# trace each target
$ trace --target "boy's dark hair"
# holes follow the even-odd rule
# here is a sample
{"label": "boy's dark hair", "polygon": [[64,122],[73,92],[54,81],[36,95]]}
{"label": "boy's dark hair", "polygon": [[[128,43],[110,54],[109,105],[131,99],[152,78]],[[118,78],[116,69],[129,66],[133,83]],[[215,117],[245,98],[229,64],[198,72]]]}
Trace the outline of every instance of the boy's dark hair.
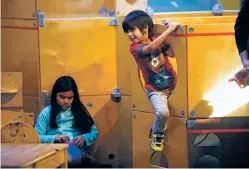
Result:
{"label": "boy's dark hair", "polygon": [[153,21],[151,17],[145,12],[141,10],[135,10],[131,12],[124,18],[122,25],[123,29],[123,31],[127,34],[129,29],[134,30],[135,27],[139,27],[137,28],[142,32],[145,27],[148,26],[148,34],[149,38],[151,38],[153,34]]}
{"label": "boy's dark hair", "polygon": [[50,123],[49,124],[51,128],[58,128],[56,121],[56,116],[60,113],[61,109],[61,108],[57,102],[56,97],[58,92],[66,92],[71,90],[74,94],[74,98],[71,107],[71,111],[74,117],[73,122],[73,126],[71,127],[79,129],[83,132],[81,133],[86,133],[90,132],[91,128],[94,123],[94,122],[91,116],[85,107],[80,100],[80,99],[77,86],[73,78],[69,76],[63,76],[59,78],[58,78],[55,83],[52,89],[51,100],[51,106]]}

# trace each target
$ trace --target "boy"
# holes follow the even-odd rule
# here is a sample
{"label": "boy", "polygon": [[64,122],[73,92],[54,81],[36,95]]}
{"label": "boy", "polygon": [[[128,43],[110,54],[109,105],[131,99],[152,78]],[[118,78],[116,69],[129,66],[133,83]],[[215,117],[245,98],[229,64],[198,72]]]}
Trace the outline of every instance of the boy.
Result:
{"label": "boy", "polygon": [[176,79],[176,74],[168,60],[167,56],[173,57],[173,51],[169,45],[165,44],[165,40],[179,25],[179,23],[166,23],[167,28],[168,29],[155,39],[153,36],[153,22],[150,16],[145,12],[140,10],[136,10],[129,13],[125,18],[122,24],[123,30],[128,36],[132,43],[130,47],[130,51],[143,75],[145,83],[145,87],[147,95],[151,102],[156,112],[154,124],[152,128],[152,135],[151,146],[152,150],[157,151],[163,151],[163,140],[165,132],[165,126],[167,118],[169,114],[168,106],[167,102],[167,98],[175,87]]}

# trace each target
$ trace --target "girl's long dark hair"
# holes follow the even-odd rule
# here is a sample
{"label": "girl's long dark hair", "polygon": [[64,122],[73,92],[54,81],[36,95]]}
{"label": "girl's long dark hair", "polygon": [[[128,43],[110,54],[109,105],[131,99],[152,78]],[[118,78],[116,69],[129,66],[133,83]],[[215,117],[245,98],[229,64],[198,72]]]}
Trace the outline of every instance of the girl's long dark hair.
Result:
{"label": "girl's long dark hair", "polygon": [[73,124],[72,128],[76,128],[82,130],[82,134],[90,132],[91,128],[94,123],[94,122],[91,116],[86,108],[82,103],[80,99],[77,86],[73,78],[69,76],[63,76],[59,78],[58,78],[55,83],[52,89],[51,100],[51,106],[50,123],[50,127],[54,129],[58,127],[56,122],[56,118],[59,113],[60,113],[61,109],[56,99],[57,93],[62,92],[70,91],[71,90],[74,94],[74,98],[71,107],[71,111],[74,117]]}

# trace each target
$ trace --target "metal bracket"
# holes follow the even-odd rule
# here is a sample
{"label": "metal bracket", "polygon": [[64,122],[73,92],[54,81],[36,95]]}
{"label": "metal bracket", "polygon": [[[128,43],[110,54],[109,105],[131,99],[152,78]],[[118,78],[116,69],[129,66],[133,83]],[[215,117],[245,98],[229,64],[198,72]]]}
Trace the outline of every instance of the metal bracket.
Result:
{"label": "metal bracket", "polygon": [[214,16],[222,16],[223,12],[223,7],[221,3],[219,1],[218,4],[215,4],[212,9],[212,12]]}
{"label": "metal bracket", "polygon": [[153,20],[154,12],[153,8],[152,8],[148,6],[145,10],[145,11]]}
{"label": "metal bracket", "polygon": [[112,17],[116,17],[116,12],[117,11],[113,10],[109,12],[109,16]]}
{"label": "metal bracket", "polygon": [[115,88],[112,90],[111,97],[112,101],[116,102],[120,102],[121,100],[121,90],[119,88]]}
{"label": "metal bracket", "polygon": [[47,95],[48,97],[48,92],[46,91],[42,91],[41,93],[42,101],[42,105],[46,106],[44,105],[46,105]]}
{"label": "metal bracket", "polygon": [[192,28],[189,28],[189,32],[192,33],[194,32],[194,28],[190,27]]}
{"label": "metal bracket", "polygon": [[109,23],[109,26],[119,26],[119,20],[118,22],[117,18],[113,18]]}
{"label": "metal bracket", "polygon": [[131,116],[135,119],[136,118],[136,114],[134,114]]}
{"label": "metal bracket", "polygon": [[185,30],[184,27],[180,27],[180,33],[184,33]]}
{"label": "metal bracket", "polygon": [[37,14],[38,24],[39,22],[39,27],[44,27],[45,26],[44,17],[44,13],[40,10],[38,10]]}
{"label": "metal bracket", "polygon": [[106,17],[110,14],[108,14],[108,9],[104,6],[102,6],[99,10],[99,16]]}
{"label": "metal bracket", "polygon": [[191,111],[190,114],[191,116],[195,116],[196,112],[195,111]]}
{"label": "metal bracket", "polygon": [[196,124],[196,120],[187,120],[187,128],[189,129],[195,126]]}

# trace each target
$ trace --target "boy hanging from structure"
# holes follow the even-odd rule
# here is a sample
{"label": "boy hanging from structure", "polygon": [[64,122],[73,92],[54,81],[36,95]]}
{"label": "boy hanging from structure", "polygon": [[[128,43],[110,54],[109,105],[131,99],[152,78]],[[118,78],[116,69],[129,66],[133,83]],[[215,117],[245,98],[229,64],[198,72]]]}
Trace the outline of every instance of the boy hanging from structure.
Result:
{"label": "boy hanging from structure", "polygon": [[129,13],[125,18],[122,24],[123,30],[128,36],[132,43],[130,47],[130,51],[134,58],[138,66],[142,73],[145,83],[145,87],[147,96],[150,100],[156,112],[155,117],[154,124],[152,128],[151,142],[151,146],[152,150],[157,151],[162,151],[164,146],[165,125],[169,114],[167,99],[172,92],[175,86],[176,82],[176,74],[171,64],[170,64],[167,56],[174,57],[174,53],[172,48],[167,44],[165,43],[165,39],[173,32],[176,30],[180,23],[164,23],[167,28],[158,38],[153,37],[153,21],[149,15],[145,12],[140,10],[136,10]]}

